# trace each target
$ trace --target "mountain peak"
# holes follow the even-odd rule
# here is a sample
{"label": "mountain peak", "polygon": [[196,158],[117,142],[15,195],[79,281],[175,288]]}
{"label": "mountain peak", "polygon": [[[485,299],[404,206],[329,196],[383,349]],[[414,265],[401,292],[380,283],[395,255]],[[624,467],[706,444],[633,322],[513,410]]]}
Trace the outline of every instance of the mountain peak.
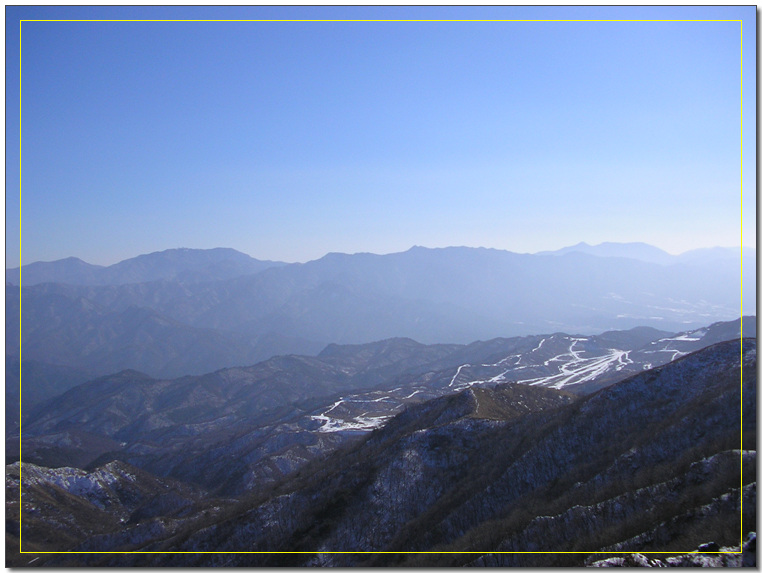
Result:
{"label": "mountain peak", "polygon": [[612,257],[633,259],[662,265],[676,262],[675,257],[655,246],[642,242],[603,242],[597,245],[591,245],[585,242],[580,243],[554,251],[543,251],[535,254],[540,255],[563,256],[572,253],[580,253],[600,257]]}
{"label": "mountain peak", "polygon": [[22,287],[47,282],[54,282],[79,285],[115,285],[132,284],[162,280],[180,280],[186,282],[193,282],[221,280],[254,274],[271,267],[286,264],[272,261],[260,261],[234,249],[217,247],[212,249],[175,248],[139,255],[105,267],[89,264],[75,257],[71,257],[51,262],[39,262],[13,269],[6,270],[6,281],[16,285],[20,280]]}

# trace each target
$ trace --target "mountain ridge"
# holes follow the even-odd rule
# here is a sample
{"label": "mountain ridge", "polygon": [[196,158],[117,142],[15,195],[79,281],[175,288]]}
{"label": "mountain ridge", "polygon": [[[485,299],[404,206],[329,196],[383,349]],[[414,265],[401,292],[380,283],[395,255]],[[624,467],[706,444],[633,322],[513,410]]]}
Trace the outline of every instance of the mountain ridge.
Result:
{"label": "mountain ridge", "polygon": [[581,253],[601,257],[612,257],[629,258],[662,265],[704,262],[728,258],[756,257],[756,249],[752,247],[705,247],[688,250],[676,255],[671,254],[659,248],[644,242],[603,242],[596,245],[591,245],[583,241],[577,244],[554,250],[541,251],[534,254],[545,256],[562,256],[572,253]]}
{"label": "mountain ridge", "polygon": [[48,262],[37,262],[6,270],[6,283],[23,286],[53,282],[86,285],[107,285],[130,284],[160,280],[179,280],[187,282],[195,282],[209,280],[220,280],[253,274],[271,267],[286,265],[282,262],[258,260],[231,248],[218,247],[210,249],[199,249],[177,248],[143,254],[106,266],[89,264],[75,256]]}
{"label": "mountain ridge", "polygon": [[[718,323],[697,331],[674,335],[648,329],[590,338],[561,334],[496,339],[467,345],[424,345],[402,337],[360,345],[330,345],[318,356],[281,355],[251,366],[228,368],[205,374],[171,379],[156,379],[131,369],[84,382],[23,412],[21,446],[25,460],[45,465],[59,463],[66,455],[84,466],[117,458],[160,475],[168,475],[209,487],[224,487],[226,493],[243,491],[255,483],[267,483],[291,473],[316,456],[383,426],[395,415],[422,402],[464,390],[482,391],[503,383],[520,383],[524,387],[550,387],[582,396],[721,340],[741,336],[741,319],[728,323]],[[10,434],[5,443],[10,460],[19,452],[18,434]],[[500,404],[485,402],[484,416],[502,410]],[[755,322],[746,317],[743,334],[755,334]],[[221,474],[218,458],[237,460]]]}
{"label": "mountain ridge", "polygon": [[[40,322],[50,296],[69,298],[72,311],[84,304],[77,318],[87,325],[88,308],[100,309],[114,318],[131,307],[145,308],[188,327],[240,333],[253,338],[274,334],[290,340],[312,341],[317,345],[363,343],[402,335],[424,343],[461,343],[507,335],[538,334],[553,331],[593,333],[645,325],[674,332],[740,316],[743,283],[739,260],[724,260],[710,264],[664,266],[628,259],[598,257],[577,253],[557,257],[515,254],[505,251],[460,247],[443,249],[418,248],[392,255],[336,254],[315,261],[270,267],[254,274],[207,282],[167,280],[118,285],[78,285],[51,283],[6,288],[6,300],[23,299],[26,310],[22,320],[22,344],[31,347],[37,332],[51,333],[51,321]],[[18,325],[6,322],[6,353],[13,356]],[[293,346],[283,351],[305,352]],[[746,281],[754,279],[748,266]],[[747,298],[744,304],[753,306],[755,300]],[[9,316],[18,311],[11,303]],[[34,355],[35,359],[45,361],[45,355]],[[123,340],[121,346],[132,344],[132,340]]]}
{"label": "mountain ridge", "polygon": [[[737,545],[741,502],[744,508],[742,535],[754,530],[756,499],[756,340],[748,339],[718,343],[655,369],[642,372],[592,394],[577,399],[551,389],[509,384],[483,389],[468,389],[412,406],[363,439],[310,462],[300,472],[226,504],[210,499],[178,519],[151,518],[108,535],[100,534],[79,545],[69,545],[66,556],[45,556],[47,566],[67,563],[131,566],[306,566],[453,566],[473,564],[505,566],[578,566],[607,557],[613,550],[631,553],[685,552],[694,546],[706,552],[709,540],[719,547]],[[77,550],[111,550],[122,547],[156,552],[118,555],[77,555]],[[235,551],[305,552],[287,555],[239,553]],[[497,409],[485,417],[479,416],[480,402]],[[738,418],[738,405],[743,407],[743,429]],[[226,554],[206,555],[197,551],[218,551]],[[524,403],[528,407],[522,414],[514,409]]]}

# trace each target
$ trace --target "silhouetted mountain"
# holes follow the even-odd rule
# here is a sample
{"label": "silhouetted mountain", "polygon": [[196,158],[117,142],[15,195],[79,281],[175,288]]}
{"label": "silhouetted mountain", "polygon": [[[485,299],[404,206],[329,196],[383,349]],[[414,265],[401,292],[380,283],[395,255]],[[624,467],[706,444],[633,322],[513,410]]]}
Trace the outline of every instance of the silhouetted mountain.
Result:
{"label": "silhouetted mountain", "polygon": [[[150,311],[163,330],[174,329],[176,340],[198,339],[192,355],[217,355],[221,343],[233,349],[260,345],[278,335],[291,342],[281,347],[271,342],[267,347],[277,354],[292,352],[308,353],[329,343],[354,344],[401,336],[427,343],[464,343],[496,337],[560,331],[590,334],[644,325],[676,332],[740,316],[742,284],[739,259],[699,265],[660,265],[622,258],[597,257],[579,253],[556,256],[523,255],[488,249],[455,248],[437,249],[414,248],[406,252],[389,255],[355,254],[330,254],[316,261],[270,268],[253,275],[209,282],[158,281],[124,285],[82,286],[49,283],[20,288],[22,343],[35,360],[92,369],[94,364],[82,358],[88,337],[107,329],[101,352],[123,360],[103,360],[103,368],[135,368],[159,375],[194,373],[199,369],[159,370],[161,358],[141,360],[145,352],[135,353],[135,362],[127,362],[137,325],[131,324],[130,314],[145,316]],[[13,356],[18,352],[17,308],[13,303],[19,289],[7,288],[6,353]],[[199,362],[199,367],[212,368],[242,363]],[[161,353],[170,355],[181,350],[172,346]],[[249,338],[230,340],[234,331]]]}
{"label": "silhouetted mountain", "polygon": [[751,247],[738,248],[718,247],[704,248],[691,250],[678,255],[679,260],[684,263],[699,264],[711,263],[722,260],[738,260],[742,258],[746,261],[752,262],[756,257],[756,250]]}
{"label": "silhouetted mountain", "polygon": [[613,257],[626,258],[664,265],[680,263],[691,264],[704,264],[727,260],[738,260],[742,258],[756,258],[756,250],[751,247],[716,247],[695,249],[687,251],[678,255],[673,255],[646,243],[638,242],[621,243],[613,242],[604,242],[597,245],[590,245],[584,241],[578,244],[553,251],[542,251],[535,254],[540,255],[562,256],[571,253],[582,253],[600,257]]}
{"label": "silhouetted mountain", "polygon": [[286,264],[272,261],[260,261],[230,248],[200,249],[187,249],[183,248],[162,251],[138,256],[106,267],[89,264],[75,257],[49,262],[38,262],[16,268],[6,270],[6,281],[12,284],[25,286],[52,282],[81,285],[112,285],[148,282],[160,280],[173,280],[188,282],[223,280],[239,276],[254,274],[271,267]]}
{"label": "silhouetted mountain", "polygon": [[640,242],[623,243],[607,242],[601,243],[597,245],[590,245],[584,242],[581,242],[576,245],[571,246],[552,251],[546,251],[538,252],[537,255],[546,255],[561,256],[570,253],[582,253],[602,257],[615,257],[628,258],[656,264],[669,264],[675,262],[674,256],[656,247]]}
{"label": "silhouetted mountain", "polygon": [[50,262],[35,262],[21,267],[6,269],[6,282],[15,285],[26,285],[44,282],[58,282],[76,284],[98,284],[98,276],[103,273],[105,267],[89,264],[76,257],[70,257]]}
{"label": "silhouetted mountain", "polygon": [[678,255],[672,255],[660,249],[644,243],[615,243],[607,242],[592,246],[583,242],[554,251],[545,251],[537,253],[537,255],[563,256],[572,253],[581,253],[601,257],[616,257],[625,258],[662,265],[681,265],[711,267],[718,273],[739,278],[743,274],[744,313],[749,314],[756,314],[756,249],[751,247],[738,248],[716,247],[690,250]]}
{"label": "silhouetted mountain", "polygon": [[[25,359],[84,370],[97,375],[133,368],[161,377],[174,377],[186,374],[198,374],[229,366],[252,364],[283,352],[316,353],[324,344],[273,333],[249,334],[189,326],[145,307],[130,307],[113,311],[82,297],[72,298],[52,292],[34,292],[23,286],[20,300],[18,287],[6,287],[6,350],[11,357],[17,357],[21,351]],[[19,309],[22,309],[21,332],[19,337],[17,320]]]}

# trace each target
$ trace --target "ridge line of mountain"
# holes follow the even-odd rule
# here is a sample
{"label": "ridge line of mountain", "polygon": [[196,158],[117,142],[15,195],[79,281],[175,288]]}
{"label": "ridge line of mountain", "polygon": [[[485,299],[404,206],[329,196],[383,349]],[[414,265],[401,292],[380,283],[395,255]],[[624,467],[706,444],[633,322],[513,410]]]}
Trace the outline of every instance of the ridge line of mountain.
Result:
{"label": "ridge line of mountain", "polygon": [[[22,286],[31,280],[38,282],[63,282],[54,278],[56,272],[70,277],[77,271],[86,275],[84,280],[95,281],[86,284],[119,284],[119,278],[125,276],[125,270],[144,265],[155,267],[160,260],[163,264],[176,263],[178,259],[203,258],[214,262],[235,260],[238,264],[249,263],[245,270],[241,270],[240,274],[250,274],[271,266],[300,265],[337,257],[369,256],[383,257],[430,251],[465,250],[499,253],[507,253],[525,256],[562,256],[573,253],[602,257],[619,257],[660,264],[670,264],[695,261],[705,257],[718,258],[754,253],[755,249],[751,247],[707,247],[692,249],[676,255],[671,254],[659,248],[643,242],[631,242],[627,243],[605,242],[595,245],[582,242],[555,250],[530,253],[520,253],[506,249],[461,246],[433,247],[414,246],[405,251],[381,254],[366,252],[347,253],[339,252],[329,252],[322,256],[303,263],[288,263],[280,261],[253,258],[249,255],[228,247],[218,247],[206,249],[174,248],[137,255],[109,265],[101,265],[89,263],[75,256],[49,261],[37,261],[6,269],[6,283],[18,284],[17,278],[20,272],[48,278],[26,279],[21,281]],[[155,279],[132,276],[128,282],[144,282]],[[259,265],[253,271],[252,265]],[[102,275],[96,280],[95,275]],[[168,278],[160,274],[160,278]]]}
{"label": "ridge line of mountain", "polygon": [[[418,249],[391,255],[335,255],[310,262],[261,267],[246,255],[243,263],[200,259],[188,267],[186,260],[176,264],[143,265],[129,272],[126,284],[77,284],[58,282],[6,288],[6,354],[16,358],[22,348],[26,358],[102,373],[130,367],[158,376],[197,373],[228,365],[251,363],[279,353],[314,354],[330,343],[351,344],[404,336],[425,343],[466,343],[498,337],[545,333],[555,331],[592,333],[646,326],[677,332],[714,322],[731,320],[742,314],[741,293],[753,287],[753,265],[742,277],[740,259],[725,259],[708,264],[663,266],[631,259],[598,257],[572,253],[566,256],[520,255],[506,251],[464,248]],[[755,298],[745,297],[746,314],[754,314]]]}
{"label": "ridge line of mountain", "polygon": [[[578,565],[611,551],[644,552],[683,550],[712,541],[722,546],[733,545],[740,503],[744,503],[743,531],[755,529],[756,338],[722,341],[577,399],[563,391],[510,383],[465,388],[406,407],[383,426],[353,441],[336,442],[301,468],[275,480],[261,480],[235,500],[181,485],[188,477],[144,466],[116,456],[85,470],[8,466],[5,486],[16,492],[24,478],[29,485],[21,504],[8,505],[9,519],[26,528],[21,536],[37,550],[50,550],[55,539],[68,554],[42,558],[46,565],[219,565],[218,557],[193,553],[199,551],[306,551],[305,555],[225,555],[227,565],[444,566],[479,564],[507,566]],[[183,449],[194,467],[217,469],[220,479],[229,477],[252,451],[229,449],[242,444],[247,434],[225,431],[225,447],[206,454],[192,435]],[[77,552],[125,549],[149,551],[183,551],[189,554],[88,555]],[[358,371],[374,360],[401,360],[381,343],[373,356],[364,355],[353,367]],[[553,336],[530,340],[530,356],[554,344]],[[156,448],[167,427],[140,439],[141,447]],[[283,433],[271,444],[276,466],[282,462]],[[67,511],[73,522],[65,535],[54,535]],[[339,547],[343,551],[385,551],[389,554],[324,554]],[[171,459],[175,454],[149,449],[149,455],[159,461]],[[295,436],[301,426],[286,412],[288,431]],[[233,372],[213,383],[243,384]],[[582,551],[587,555],[554,557],[554,551]],[[345,357],[334,353],[336,371],[346,368]],[[423,366],[423,379],[428,386],[438,383]],[[304,372],[284,370],[294,375],[284,381],[299,380]],[[534,552],[530,555],[502,555],[502,551]],[[198,391],[190,386],[172,398]],[[446,382],[453,375],[450,367],[441,378]],[[125,387],[130,387],[130,373],[123,373]],[[742,405],[743,428],[737,416]],[[295,365],[284,357],[282,366]],[[297,436],[298,448],[307,443]]]}
{"label": "ridge line of mountain", "polygon": [[[67,457],[83,467],[111,455],[163,475],[180,476],[200,484],[238,491],[292,472],[320,452],[385,425],[388,420],[411,405],[465,389],[489,388],[504,382],[523,382],[525,387],[546,386],[583,395],[712,344],[740,336],[740,319],[677,335],[650,330],[581,337],[556,334],[498,339],[466,345],[422,345],[408,339],[391,339],[363,345],[329,346],[322,356],[279,355],[251,366],[227,368],[200,375],[160,380],[129,369],[90,380],[34,405],[27,400],[21,421],[22,450],[35,453],[25,459],[37,463],[58,463]],[[198,463],[219,451],[234,452],[238,462],[220,477],[218,465]],[[504,417],[507,405],[489,400],[481,403],[480,418]],[[8,425],[6,447],[10,460],[19,454],[18,429]],[[196,450],[187,451],[185,443],[194,443]],[[18,404],[12,392],[7,404]],[[226,445],[231,439],[236,444],[232,449]],[[746,329],[754,325],[747,317]]]}

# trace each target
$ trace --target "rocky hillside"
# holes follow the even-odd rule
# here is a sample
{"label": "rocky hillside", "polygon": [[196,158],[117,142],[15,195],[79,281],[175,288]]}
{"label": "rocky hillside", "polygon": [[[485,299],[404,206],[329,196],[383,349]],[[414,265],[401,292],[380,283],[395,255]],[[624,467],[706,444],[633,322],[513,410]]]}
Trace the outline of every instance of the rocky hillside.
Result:
{"label": "rocky hillside", "polygon": [[6,566],[21,566],[40,561],[40,556],[22,555],[12,550],[19,547],[19,534],[27,551],[59,551],[70,547],[86,545],[96,538],[102,541],[95,547],[101,547],[106,540],[129,530],[131,543],[142,537],[150,538],[179,520],[186,522],[192,514],[208,515],[210,510],[202,507],[207,496],[202,490],[173,480],[161,479],[121,462],[112,462],[89,472],[74,468],[47,468],[28,463],[17,463],[6,466],[6,545],[8,549]]}
{"label": "rocky hillside", "polygon": [[750,532],[742,544],[722,547],[713,542],[704,543],[691,553],[661,558],[649,557],[638,553],[595,560],[597,556],[586,560],[586,564],[593,567],[756,567],[756,532]]}
{"label": "rocky hillside", "polygon": [[[581,565],[618,556],[610,552],[640,553],[657,560],[664,551],[680,555],[709,542],[723,548],[740,544],[745,533],[756,529],[756,340],[719,343],[580,398],[553,389],[512,384],[474,388],[409,407],[360,441],[306,465],[285,480],[254,490],[216,515],[179,524],[130,546],[130,528],[102,546],[122,545],[162,554],[111,556],[83,554],[45,559],[46,564],[81,563],[104,565],[400,565],[404,566],[507,565],[534,566]],[[298,551],[290,554],[224,553],[235,551]]]}
{"label": "rocky hillside", "polygon": [[[529,385],[561,388],[584,394],[700,348],[718,337],[740,335],[740,320],[675,335],[647,328],[608,332],[597,336],[548,335],[497,339],[465,345],[423,345],[409,339],[393,339],[362,345],[329,345],[318,357],[298,356],[276,357],[251,367],[227,369],[200,376],[161,381],[133,371],[97,378],[24,412],[21,459],[44,465],[73,465],[85,468],[119,459],[160,475],[185,480],[230,496],[265,482],[275,482],[312,460],[379,427],[406,407],[468,388],[490,388],[502,382],[522,382]],[[19,434],[11,432],[7,441],[8,455],[18,456]],[[754,322],[746,318],[745,329]]]}
{"label": "rocky hillside", "polygon": [[[569,556],[548,554],[534,556],[492,553],[499,551],[584,551],[621,543],[632,552],[694,547],[707,530],[729,532],[729,539],[712,539],[719,544],[736,541],[743,497],[747,523],[755,503],[755,442],[756,344],[749,340],[744,347],[744,450],[740,450],[741,354],[738,342],[715,346],[653,371],[647,372],[556,410],[536,412],[501,422],[479,421],[457,409],[458,400],[440,412],[437,403],[428,403],[412,415],[418,421],[404,430],[391,423],[351,454],[324,467],[314,485],[295,489],[278,497],[278,508],[286,515],[310,503],[306,528],[298,524],[304,508],[290,518],[295,527],[279,538],[278,547],[311,550],[420,552],[425,551],[485,551],[484,557],[495,554],[502,565],[572,564]],[[297,563],[334,564],[458,565],[474,561],[473,555],[395,553],[360,556],[343,554],[300,556]],[[234,534],[225,534],[229,548],[237,543]],[[262,541],[272,548],[275,541],[270,535]],[[190,548],[195,541],[192,536],[181,546]],[[739,491],[742,470],[746,487]],[[260,561],[242,556],[241,563]]]}

